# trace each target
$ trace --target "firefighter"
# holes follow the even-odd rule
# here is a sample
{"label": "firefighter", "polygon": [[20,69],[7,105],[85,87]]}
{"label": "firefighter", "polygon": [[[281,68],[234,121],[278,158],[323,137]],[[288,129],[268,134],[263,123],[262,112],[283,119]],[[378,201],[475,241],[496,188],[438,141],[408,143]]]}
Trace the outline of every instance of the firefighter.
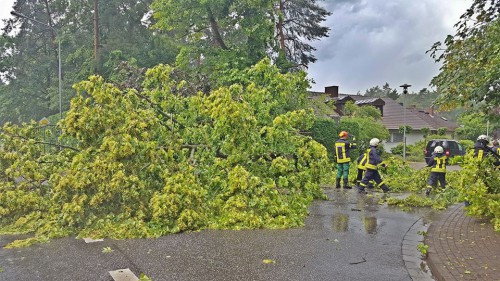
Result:
{"label": "firefighter", "polygon": [[[494,151],[488,146],[489,142],[489,140],[488,136],[484,135],[479,135],[481,136],[478,136],[477,140],[474,145],[474,158],[476,158],[480,160],[482,160],[489,155],[495,156],[498,157]],[[464,202],[465,206],[470,206],[470,202],[466,199]],[[497,157],[497,162],[494,163],[497,167],[500,163]]]}
{"label": "firefighter", "polygon": [[482,135],[478,136],[477,140],[474,145],[474,157],[480,159],[478,160],[482,160],[488,153],[488,147],[487,147],[489,143],[488,137],[485,135]]}
{"label": "firefighter", "polygon": [[352,139],[353,143],[348,142],[349,135],[347,131],[341,131],[339,134],[339,139],[335,143],[335,149],[337,165],[336,188],[339,189],[341,188],[341,180],[343,176],[343,186],[345,189],[349,189],[353,188],[348,185],[349,166],[351,161],[350,154],[350,150],[357,148],[354,136]]}
{"label": "firefighter", "polygon": [[[357,168],[358,174],[357,172],[357,177],[356,182],[358,190],[359,189],[360,183],[363,178],[364,174],[366,171],[366,165],[368,157],[368,152],[369,154],[370,149],[367,149],[364,153],[359,156],[357,160]],[[371,182],[368,184],[368,188],[373,188],[373,184]]]}
{"label": "firefighter", "polygon": [[378,166],[380,163],[382,167],[385,167],[380,156],[377,151],[377,148],[381,140],[374,138],[370,140],[370,148],[367,154],[366,171],[358,189],[358,193],[366,193],[365,187],[368,187],[369,182],[373,180],[376,184],[377,187],[379,187],[386,193],[390,191],[390,188],[385,184],[380,175],[378,170]]}
{"label": "firefighter", "polygon": [[499,141],[497,140],[495,140],[491,143],[493,144],[492,151],[496,153],[498,155],[500,155],[500,148]]}
{"label": "firefighter", "polygon": [[446,178],[445,180],[446,172],[446,167],[448,164],[448,158],[444,153],[444,149],[440,146],[436,146],[432,155],[429,159],[427,165],[429,167],[431,167],[431,172],[429,177],[428,182],[427,188],[425,192],[426,196],[429,196],[430,192],[431,192],[432,188],[437,186],[438,182],[443,190],[446,186]]}

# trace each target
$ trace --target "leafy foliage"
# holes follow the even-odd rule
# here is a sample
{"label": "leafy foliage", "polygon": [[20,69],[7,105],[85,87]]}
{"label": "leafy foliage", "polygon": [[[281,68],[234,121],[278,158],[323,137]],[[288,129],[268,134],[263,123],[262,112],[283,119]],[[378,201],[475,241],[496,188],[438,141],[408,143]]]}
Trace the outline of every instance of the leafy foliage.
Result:
{"label": "leafy foliage", "polygon": [[462,167],[462,173],[457,187],[466,200],[470,202],[470,206],[467,209],[468,214],[481,217],[490,217],[494,226],[497,231],[500,231],[500,189],[498,185],[500,178],[500,172],[493,164],[494,160],[493,157],[487,157],[482,161],[472,157],[474,151],[470,151],[465,158],[465,163]]}
{"label": "leafy foliage", "polygon": [[[0,40],[0,75],[7,84],[0,92],[0,120],[2,124],[7,121],[19,123],[33,119],[37,120],[59,112],[58,68],[58,59],[61,58],[62,86],[61,98],[63,111],[68,109],[70,99],[74,97],[71,87],[74,83],[85,79],[92,74],[98,73],[106,78],[115,76],[124,61],[141,68],[146,68],[161,63],[173,63],[179,50],[169,35],[157,30],[150,30],[147,23],[150,0],[143,1],[123,0],[98,1],[99,29],[98,62],[94,55],[93,1],[35,1],[17,0],[12,10],[34,20],[16,17],[7,21]],[[58,53],[58,42],[61,42],[61,54]]]}
{"label": "leafy foliage", "polygon": [[[471,112],[465,112],[459,117],[458,124],[461,126],[456,129],[456,133],[458,134],[461,139],[465,139],[475,141],[479,135],[484,134],[487,130],[486,126],[488,118],[483,112],[473,111]],[[492,122],[493,128],[488,128],[492,131],[499,129],[500,125]]]}
{"label": "leafy foliage", "polygon": [[331,162],[335,161],[335,143],[338,138],[338,133],[336,133],[340,131],[338,124],[332,119],[328,118],[322,119],[316,119],[311,129],[311,137],[315,140],[322,144],[326,148],[328,155],[328,157]]}
{"label": "leafy foliage", "polygon": [[308,41],[317,40],[323,37],[328,37],[329,28],[320,25],[331,13],[326,10],[314,0],[273,0],[274,12],[274,20],[276,28],[276,35],[279,54],[283,54],[287,61],[291,63],[290,67],[305,66],[316,61],[316,57],[312,54],[316,49],[308,43]]}
{"label": "leafy foliage", "polygon": [[442,42],[435,43],[429,51],[434,59],[443,64],[440,73],[432,79],[431,83],[438,87],[439,95],[438,103],[444,108],[455,108],[459,106],[478,107],[495,116],[490,110],[497,108],[500,104],[500,71],[498,67],[500,57],[498,50],[500,43],[500,1],[496,0],[488,1],[474,0],[470,8],[461,16],[460,21],[456,24],[457,30],[455,36],[449,35],[444,42],[445,47],[442,53]]}
{"label": "leafy foliage", "polygon": [[387,164],[387,168],[382,170],[385,182],[395,191],[411,192],[411,195],[404,197],[391,197],[387,199],[387,204],[398,206],[406,210],[416,207],[424,207],[428,206],[437,209],[443,209],[452,204],[465,200],[469,201],[470,205],[467,209],[468,214],[480,217],[485,217],[490,218],[496,230],[500,232],[500,219],[499,196],[500,190],[497,183],[500,179],[500,171],[494,167],[492,157],[488,157],[482,161],[472,157],[474,151],[470,151],[465,157],[459,171],[448,171],[446,176],[447,182],[447,189],[435,189],[430,197],[425,197],[423,193],[426,187],[430,171],[427,167],[420,170],[412,170],[398,159],[393,158],[386,160]]}
{"label": "leafy foliage", "polygon": [[301,225],[307,212],[307,205],[315,198],[324,197],[318,183],[323,179],[328,164],[326,150],[322,145],[299,133],[313,126],[315,118],[312,110],[301,109],[296,102],[289,102],[292,95],[305,96],[307,84],[303,74],[282,74],[266,60],[247,71],[247,83],[220,88],[207,95],[201,93],[184,97],[172,94],[172,89],[184,87],[170,80],[171,67],[161,65],[147,71],[141,93],[134,89],[121,90],[96,75],[74,86],[79,95],[72,100],[71,107],[66,116],[59,124],[62,131],[61,139],[74,139],[74,147],[56,144],[52,153],[44,153],[43,137],[36,122],[19,126],[6,124],[1,131],[0,218],[2,232],[35,232],[35,239],[76,234],[83,236],[123,238],[132,237],[155,237],[169,233],[207,228],[281,228]]}
{"label": "leafy foliage", "polygon": [[445,127],[441,127],[437,129],[437,135],[442,136],[444,136],[446,133],[448,129]]}

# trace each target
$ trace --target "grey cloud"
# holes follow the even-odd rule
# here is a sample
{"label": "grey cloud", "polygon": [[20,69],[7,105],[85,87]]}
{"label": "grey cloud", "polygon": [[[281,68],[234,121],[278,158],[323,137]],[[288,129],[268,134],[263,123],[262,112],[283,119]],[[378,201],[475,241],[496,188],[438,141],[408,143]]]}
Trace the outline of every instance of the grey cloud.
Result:
{"label": "grey cloud", "polygon": [[331,11],[341,7],[342,8],[346,11],[349,11],[354,13],[358,11],[364,7],[365,5],[363,0],[326,0],[322,2],[324,3],[324,5]]}
{"label": "grey cloud", "polygon": [[452,27],[443,25],[442,17],[443,11],[439,9],[438,2],[447,0],[425,0],[417,1],[395,0],[344,0],[340,1],[324,1],[325,7],[333,14],[326,20],[326,25],[331,28],[330,37],[314,43],[317,50],[315,54],[319,61],[310,66],[308,75],[316,81],[313,90],[320,90],[329,85],[339,85],[341,92],[350,93],[362,92],[375,85],[383,85],[386,81],[393,87],[405,83],[415,84],[415,91],[428,86],[431,78],[438,73],[439,66],[425,53],[434,42],[441,40],[451,31]]}

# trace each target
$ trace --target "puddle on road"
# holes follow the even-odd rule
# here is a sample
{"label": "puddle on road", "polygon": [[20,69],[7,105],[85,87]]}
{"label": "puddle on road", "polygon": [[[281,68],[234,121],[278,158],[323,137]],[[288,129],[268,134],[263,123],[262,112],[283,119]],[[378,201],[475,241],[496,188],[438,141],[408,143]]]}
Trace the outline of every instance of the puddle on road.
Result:
{"label": "puddle on road", "polygon": [[[424,224],[428,224],[433,221],[440,212],[429,208],[414,208],[410,211],[404,211],[397,207],[385,204],[383,198],[388,196],[375,191],[368,194],[359,194],[354,190],[346,190],[324,189],[329,200],[318,200],[310,207],[310,215],[305,226],[312,225],[320,226],[325,229],[329,229],[337,233],[344,233],[348,232],[357,233],[362,233],[368,235],[377,235],[383,228],[398,228],[398,221],[394,222],[393,219],[399,216],[401,220],[406,222],[421,217]],[[397,194],[391,193],[389,196],[401,198],[408,196],[410,194]],[[382,232],[390,232],[390,229],[386,229]]]}
{"label": "puddle on road", "polygon": [[333,216],[333,230],[337,232],[347,232],[349,228],[349,215],[343,214],[337,214]]}

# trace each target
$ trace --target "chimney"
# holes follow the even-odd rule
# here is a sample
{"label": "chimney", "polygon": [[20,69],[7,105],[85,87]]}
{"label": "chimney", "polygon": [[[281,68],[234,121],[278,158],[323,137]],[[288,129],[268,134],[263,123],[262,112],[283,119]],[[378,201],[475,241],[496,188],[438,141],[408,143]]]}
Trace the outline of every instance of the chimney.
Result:
{"label": "chimney", "polygon": [[430,116],[434,116],[433,106],[430,106],[429,109],[429,114]]}
{"label": "chimney", "polygon": [[327,86],[329,87],[325,87],[325,93],[329,95],[332,98],[338,98],[339,94],[338,88],[340,87],[338,86]]}

